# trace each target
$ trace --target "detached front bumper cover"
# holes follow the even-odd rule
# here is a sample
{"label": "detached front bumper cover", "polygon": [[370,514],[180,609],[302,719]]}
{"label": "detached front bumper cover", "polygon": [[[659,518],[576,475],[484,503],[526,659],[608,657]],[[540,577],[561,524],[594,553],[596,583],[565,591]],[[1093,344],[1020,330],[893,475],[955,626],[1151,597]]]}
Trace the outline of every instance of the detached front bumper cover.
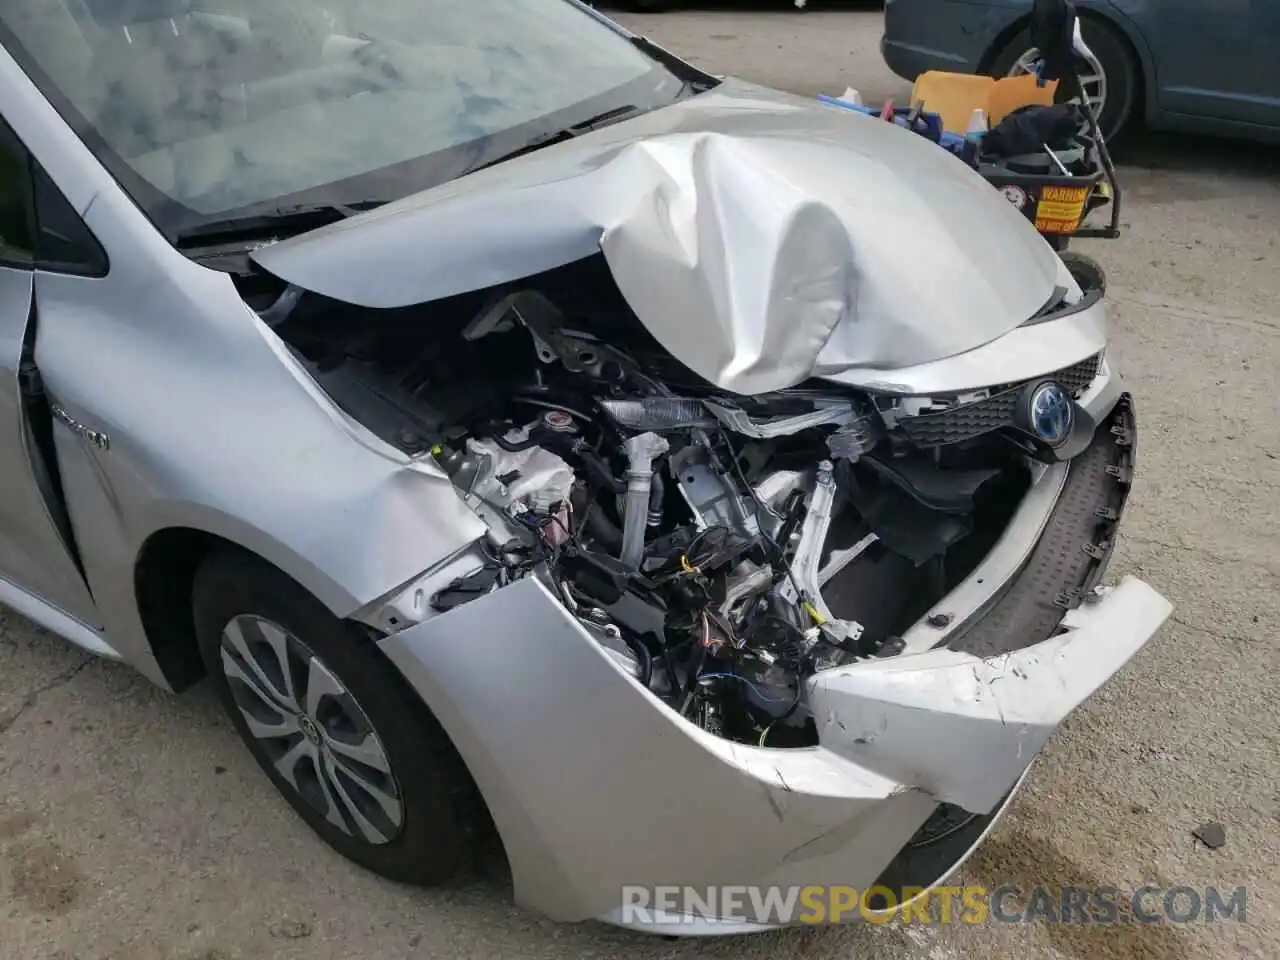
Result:
{"label": "detached front bumper cover", "polygon": [[992,810],[1065,718],[1114,674],[1152,637],[1171,612],[1171,605],[1146,583],[1128,576],[1116,588],[1099,593],[1096,600],[1065,614],[1061,634],[1039,644],[985,659],[963,651],[940,649],[919,655],[824,672],[815,678],[812,695],[823,746],[900,782],[920,787],[937,799],[980,814]]}

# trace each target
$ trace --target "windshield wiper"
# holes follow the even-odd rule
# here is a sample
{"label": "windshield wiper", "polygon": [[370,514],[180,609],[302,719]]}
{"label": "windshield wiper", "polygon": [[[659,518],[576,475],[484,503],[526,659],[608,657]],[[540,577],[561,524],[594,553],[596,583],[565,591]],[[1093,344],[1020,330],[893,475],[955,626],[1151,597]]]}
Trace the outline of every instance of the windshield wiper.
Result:
{"label": "windshield wiper", "polygon": [[229,242],[257,237],[273,237],[285,232],[296,233],[333,223],[382,205],[387,201],[365,200],[341,204],[336,203],[304,204],[274,208],[257,214],[206,221],[178,231],[174,237],[179,247],[225,241]]}
{"label": "windshield wiper", "polygon": [[580,122],[561,128],[544,132],[535,136],[513,149],[464,169],[458,176],[463,176],[532,152],[553,144],[569,140],[581,135],[638,115],[645,111],[632,103],[604,111]]}
{"label": "windshield wiper", "polygon": [[647,56],[664,66],[682,81],[682,86],[674,99],[679,100],[688,96],[708,91],[719,85],[720,81],[714,77],[705,74],[681,60],[645,36],[633,35],[627,37],[629,42]]}

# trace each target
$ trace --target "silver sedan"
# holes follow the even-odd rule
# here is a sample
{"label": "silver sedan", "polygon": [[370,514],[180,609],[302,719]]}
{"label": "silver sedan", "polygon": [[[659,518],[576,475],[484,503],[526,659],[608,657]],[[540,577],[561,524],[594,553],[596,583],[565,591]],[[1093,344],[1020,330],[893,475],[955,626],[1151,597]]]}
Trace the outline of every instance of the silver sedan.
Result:
{"label": "silver sedan", "polygon": [[843,884],[925,888],[944,879],[988,832],[1053,730],[1155,634],[1171,607],[1141,580],[1103,581],[1133,477],[1135,408],[1107,354],[1104,292],[1057,256],[1019,212],[962,162],[895,125],[700,71],[572,1],[452,0],[424,3],[31,0],[0,12],[0,600],[93,654],[120,660],[174,692],[209,676],[245,744],[286,799],[324,841],[365,867],[400,882],[440,883],[464,868],[482,832],[497,829],[521,904],[563,921],[596,918],[675,934],[760,929],[787,917],[633,909],[624,887]]}

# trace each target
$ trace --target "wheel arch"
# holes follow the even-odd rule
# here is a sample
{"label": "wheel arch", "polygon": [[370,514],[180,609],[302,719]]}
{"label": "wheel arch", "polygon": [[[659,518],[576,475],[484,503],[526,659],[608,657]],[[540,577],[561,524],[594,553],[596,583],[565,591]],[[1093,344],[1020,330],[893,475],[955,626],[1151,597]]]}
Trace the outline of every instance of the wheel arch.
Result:
{"label": "wheel arch", "polygon": [[[194,597],[201,571],[209,558],[219,558],[214,565],[235,571],[239,576],[268,583],[272,597],[289,596],[291,586],[299,593],[295,601],[307,597],[313,614],[328,606],[303,581],[266,557],[226,537],[198,528],[174,526],[155,531],[142,545],[135,571],[139,610],[156,659],[176,693],[208,675],[196,626],[198,613]],[[468,807],[463,827],[475,845],[460,862],[460,869],[471,871],[493,856],[507,856],[496,832],[488,804],[469,767],[420,690],[378,644],[386,636],[375,628],[330,609],[345,649],[369,654],[384,668],[383,684],[393,686],[408,709],[421,710],[436,748],[435,761],[449,770],[451,792]],[[218,589],[208,596],[222,595]]]}
{"label": "wheel arch", "polygon": [[144,540],[135,560],[133,582],[136,606],[147,642],[165,680],[173,691],[179,693],[189,688],[206,675],[197,647],[192,602],[192,592],[196,572],[207,557],[220,550],[233,550],[253,557],[284,574],[338,615],[343,616],[350,610],[334,609],[330,582],[318,586],[308,572],[248,546],[241,540],[193,526],[167,526],[154,531]]}
{"label": "wheel arch", "polygon": [[975,72],[980,75],[990,74],[996,62],[1018,34],[1028,29],[1030,19],[1029,15],[1017,18],[1003,28],[993,39],[979,61]]}

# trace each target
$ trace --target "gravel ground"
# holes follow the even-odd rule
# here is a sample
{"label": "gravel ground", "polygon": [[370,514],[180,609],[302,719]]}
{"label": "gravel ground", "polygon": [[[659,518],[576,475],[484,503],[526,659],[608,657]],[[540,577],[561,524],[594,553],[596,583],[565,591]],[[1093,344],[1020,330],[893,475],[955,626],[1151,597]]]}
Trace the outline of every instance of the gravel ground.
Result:
{"label": "gravel ground", "polygon": [[[0,616],[0,943],[11,958],[460,957],[824,957],[945,958],[981,955],[1054,958],[1280,956],[1280,699],[1275,695],[1280,597],[1280,423],[1277,234],[1280,206],[1277,156],[1246,147],[1143,139],[1124,158],[1128,229],[1123,240],[1092,245],[1113,280],[1114,347],[1137,395],[1141,425],[1140,474],[1115,572],[1141,573],[1176,603],[1175,620],[1052,741],[1011,815],[965,872],[972,882],[1134,887],[1142,884],[1248,886],[1247,924],[1076,926],[1024,925],[865,927],[795,931],[711,943],[663,942],[593,925],[555,926],[513,908],[501,874],[456,890],[423,892],[382,883],[329,853],[273,794],[203,689],[180,699],[154,689],[121,667],[91,661],[15,616]],[[782,4],[777,12],[714,9],[626,19],[706,67],[809,94],[858,86],[869,100],[907,93],[878,58],[879,13],[855,7],[795,14]],[[1207,851],[1190,834],[1206,819],[1226,825],[1226,846]]]}

